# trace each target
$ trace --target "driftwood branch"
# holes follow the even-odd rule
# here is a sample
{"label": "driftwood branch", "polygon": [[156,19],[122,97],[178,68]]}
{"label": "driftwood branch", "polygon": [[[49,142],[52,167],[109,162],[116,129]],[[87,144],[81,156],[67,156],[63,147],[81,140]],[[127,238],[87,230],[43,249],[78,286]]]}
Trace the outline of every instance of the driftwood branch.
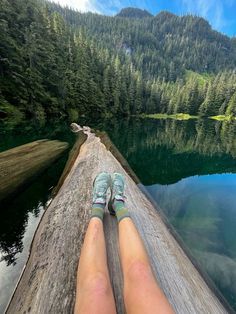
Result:
{"label": "driftwood branch", "polygon": [[61,154],[68,148],[68,144],[66,143],[55,140],[39,140],[0,153],[0,201],[8,197],[30,182],[31,179],[42,172],[53,162],[60,157]]}

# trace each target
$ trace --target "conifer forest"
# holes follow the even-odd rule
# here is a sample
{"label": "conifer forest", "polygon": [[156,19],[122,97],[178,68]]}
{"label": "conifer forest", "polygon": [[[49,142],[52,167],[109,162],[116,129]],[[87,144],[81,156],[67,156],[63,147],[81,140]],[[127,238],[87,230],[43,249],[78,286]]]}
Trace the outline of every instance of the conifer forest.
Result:
{"label": "conifer forest", "polygon": [[54,117],[68,117],[72,119],[81,116],[103,117],[161,113],[173,114],[180,113],[202,116],[226,115],[232,117],[236,116],[236,40],[213,30],[208,22],[202,18],[192,15],[178,16],[164,11],[154,16],[144,10],[130,8],[124,9],[114,17],[88,13],[80,13],[67,7],[63,8],[54,3],[36,0],[19,1],[15,0],[0,0],[0,119],[31,119],[44,120]]}
{"label": "conifer forest", "polygon": [[[63,306],[72,306],[75,291],[70,284],[64,290],[64,283],[68,281],[67,270],[73,275],[71,256],[78,258],[73,252],[79,252],[84,234],[92,205],[92,183],[99,172],[115,169],[117,165],[127,179],[130,171],[130,180],[126,180],[130,197],[127,207],[135,200],[132,214],[140,205],[140,217],[136,216],[142,234],[152,237],[150,242],[144,238],[147,249],[155,251],[162,244],[169,248],[169,240],[163,243],[161,235],[170,231],[179,244],[174,242],[173,247],[179,250],[177,244],[181,246],[214,294],[231,313],[236,310],[236,127],[236,37],[217,32],[205,18],[192,14],[178,15],[165,11],[160,11],[160,7],[176,12],[188,12],[190,0],[172,0],[168,1],[148,0],[68,0],[71,4],[85,10],[84,3],[103,12],[115,12],[113,17],[89,12],[82,13],[67,6],[61,6],[56,2],[65,3],[67,0],[0,0],[0,213],[0,314],[4,312],[23,271],[30,251],[29,266],[34,258],[36,267],[28,271],[29,279],[24,287],[29,297],[18,290],[23,301],[15,294],[21,308],[33,313],[33,307],[26,305],[32,294],[37,305],[41,295],[50,297],[49,304],[42,298],[43,306],[51,309],[51,300],[56,303],[49,290],[65,292],[66,297],[56,294]],[[195,303],[203,313],[209,313],[204,304],[212,305],[205,293],[190,271],[183,275],[184,259],[175,259],[170,250],[164,250],[165,254],[151,257],[164,265],[167,260],[173,269],[179,269],[179,278],[186,278],[186,290],[180,289],[181,303],[189,309],[195,309]],[[228,34],[236,33],[235,13],[236,0],[191,0],[192,5],[210,5],[207,16],[212,24],[218,8],[215,3],[222,5],[222,21],[227,23],[227,28],[214,24],[219,29],[228,29]],[[158,269],[161,286],[173,302],[176,290],[170,279],[174,277],[167,271],[162,271]],[[164,232],[157,226],[147,223],[156,212],[149,210],[144,198],[149,195],[154,203],[160,221],[168,225]],[[45,245],[50,249],[55,246],[59,258],[65,267],[60,264],[57,273],[46,257]],[[43,289],[40,281],[40,291],[31,288],[36,287],[41,279],[41,270],[45,275],[52,274],[54,289]],[[118,242],[109,240],[109,231],[114,222],[106,214],[105,223],[105,236],[109,245]],[[150,11],[129,7],[116,12],[116,8],[126,6],[127,2],[138,5],[144,4]],[[85,127],[83,132],[70,132],[71,121]],[[143,190],[143,203],[136,200],[136,185]],[[87,138],[88,129],[99,130],[96,145],[94,136]],[[68,230],[77,231],[66,238],[62,226],[68,226]],[[62,285],[60,280],[54,280],[59,272],[65,276]],[[198,293],[201,289],[206,300],[202,303]],[[60,241],[59,232],[66,239],[62,246]],[[110,153],[104,150],[100,141],[105,144]],[[87,189],[83,194],[80,190],[81,185]],[[39,236],[43,244],[37,246]],[[176,302],[176,309],[183,308]],[[33,255],[37,250],[39,259]],[[193,7],[191,11],[201,13]],[[111,10],[111,3],[117,3]]]}

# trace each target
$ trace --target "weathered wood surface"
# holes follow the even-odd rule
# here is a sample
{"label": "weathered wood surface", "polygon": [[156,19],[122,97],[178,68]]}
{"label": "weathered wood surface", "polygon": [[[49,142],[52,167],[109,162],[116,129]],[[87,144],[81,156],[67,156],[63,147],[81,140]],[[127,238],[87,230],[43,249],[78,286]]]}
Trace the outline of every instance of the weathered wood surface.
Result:
{"label": "weathered wood surface", "polygon": [[68,147],[67,143],[54,140],[38,140],[0,153],[0,201],[8,197],[17,190],[23,186],[27,183],[36,175],[43,171],[63,153]]}
{"label": "weathered wood surface", "polygon": [[[117,171],[123,173],[126,178],[126,189],[127,203],[132,217],[142,237],[148,252],[154,272],[163,290],[177,313],[215,313],[228,313],[211,291],[166,227],[156,210],[115,158],[94,134],[88,133],[88,137],[80,149],[80,153],[57,195],[45,212],[34,238],[29,259],[24,272],[6,313],[73,313],[75,297],[76,270],[83,239],[90,216],[92,183],[98,172],[103,171],[113,172]],[[124,313],[124,307],[122,293],[122,275],[119,261],[117,231],[117,224],[115,218],[106,213],[104,223],[109,267],[118,313]]]}

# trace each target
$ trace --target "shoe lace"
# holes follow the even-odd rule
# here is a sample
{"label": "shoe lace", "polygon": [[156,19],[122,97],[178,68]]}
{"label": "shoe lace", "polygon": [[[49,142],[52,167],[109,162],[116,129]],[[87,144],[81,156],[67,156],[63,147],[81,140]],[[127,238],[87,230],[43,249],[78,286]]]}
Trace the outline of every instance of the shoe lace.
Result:
{"label": "shoe lace", "polygon": [[96,193],[97,198],[98,197],[100,197],[104,196],[104,191],[102,192],[100,191]]}
{"label": "shoe lace", "polygon": [[120,184],[115,182],[114,185],[114,195],[124,196],[123,195],[123,186]]}

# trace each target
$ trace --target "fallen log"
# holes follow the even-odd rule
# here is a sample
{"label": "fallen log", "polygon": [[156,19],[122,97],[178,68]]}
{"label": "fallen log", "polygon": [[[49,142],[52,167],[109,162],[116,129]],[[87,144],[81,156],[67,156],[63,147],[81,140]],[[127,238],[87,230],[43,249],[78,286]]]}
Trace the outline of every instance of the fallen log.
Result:
{"label": "fallen log", "polygon": [[14,193],[17,192],[30,182],[34,177],[44,171],[52,163],[61,156],[61,155],[68,147],[67,143],[54,140],[38,140],[0,153],[0,201],[9,197]]}
{"label": "fallen log", "polygon": [[[46,210],[33,240],[30,255],[24,271],[7,310],[7,314],[24,313],[73,313],[75,298],[76,271],[84,236],[91,213],[91,201],[92,183],[97,174],[101,171],[113,172],[117,171],[123,173],[126,179],[126,186],[127,206],[143,240],[150,258],[153,270],[164,292],[171,303],[176,313],[215,313],[228,313],[224,307],[210,289],[169,231],[156,209],[110,151],[105,147],[100,138],[86,129],[87,138],[79,149],[79,153],[62,184],[58,193]],[[116,218],[111,216],[106,212],[104,219],[104,224],[109,270],[118,313],[125,313],[122,290],[123,282],[119,256]]]}

